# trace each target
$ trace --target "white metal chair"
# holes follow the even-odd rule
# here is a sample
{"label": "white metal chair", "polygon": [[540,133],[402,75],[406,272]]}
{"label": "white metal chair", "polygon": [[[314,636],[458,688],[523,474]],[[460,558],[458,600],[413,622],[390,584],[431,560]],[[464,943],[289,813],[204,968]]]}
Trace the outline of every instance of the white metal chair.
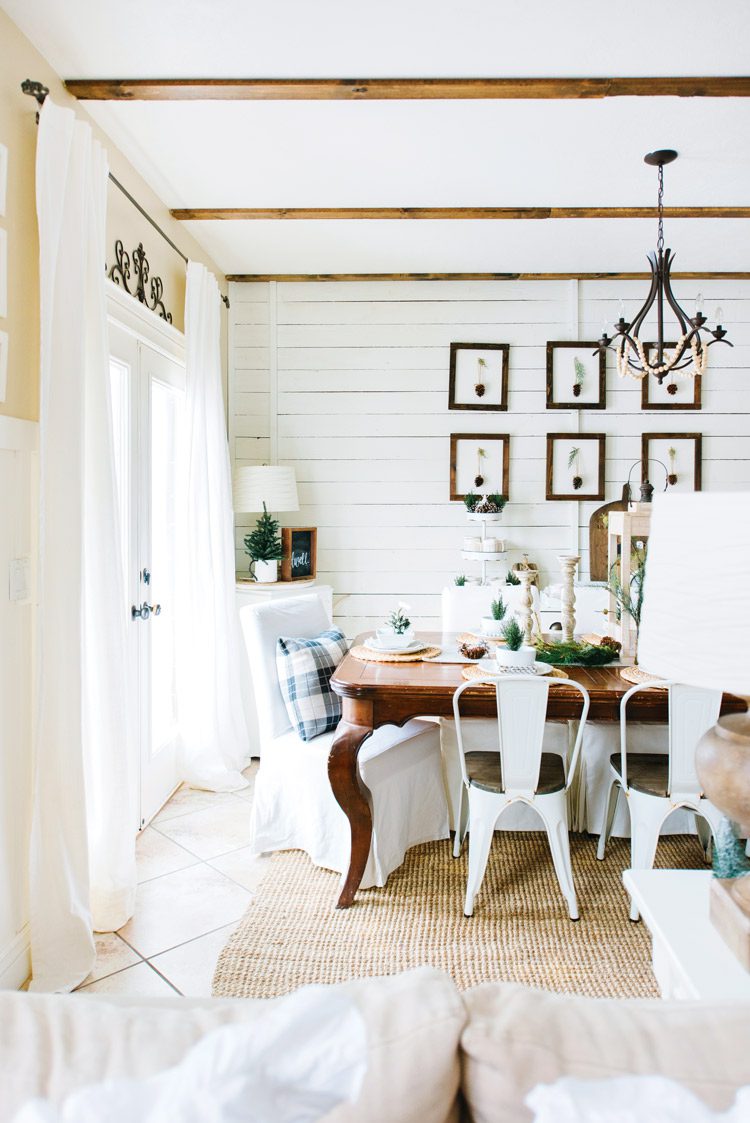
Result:
{"label": "white metal chair", "polygon": [[[622,698],[620,709],[620,752],[610,756],[610,784],[596,857],[603,860],[620,793],[624,794],[629,806],[631,825],[631,868],[650,869],[653,863],[661,827],[670,813],[680,807],[694,812],[697,831],[707,859],[722,816],[716,807],[703,795],[695,766],[695,752],[698,741],[718,718],[722,696],[721,692],[669,682],[634,685]],[[627,753],[627,704],[636,693],[663,688],[668,690],[668,751],[664,753]],[[630,918],[637,921],[640,913],[631,902]]]}
{"label": "white metal chair", "polygon": [[[251,845],[254,853],[291,849],[303,849],[315,864],[344,874],[350,862],[350,833],[348,821],[335,799],[328,780],[327,762],[335,731],[325,733],[305,743],[291,726],[279,685],[276,666],[276,647],[279,636],[313,637],[331,626],[320,599],[313,594],[242,608],[240,614],[256,696],[261,746],[260,766],[256,777],[251,816]],[[361,887],[384,886],[390,873],[402,863],[407,849],[421,843],[449,837],[446,797],[442,777],[439,730],[435,722],[411,720],[401,728],[387,726],[376,729],[364,744],[358,756],[361,777],[372,795],[373,833],[371,848]]]}
{"label": "white metal chair", "polygon": [[[579,919],[570,858],[566,794],[576,769],[589,707],[589,697],[585,688],[571,680],[560,681],[526,675],[509,675],[502,678],[471,680],[459,687],[454,694],[453,707],[462,779],[459,816],[454,843],[454,857],[459,855],[467,829],[469,833],[469,867],[464,914],[472,916],[475,897],[481,886],[497,821],[506,809],[515,803],[522,802],[535,809],[541,818],[547,833],[555,870],[571,919]],[[574,747],[567,770],[564,757],[542,751],[549,689],[560,685],[577,690],[582,695],[582,708]],[[496,694],[498,747],[481,751],[465,751],[460,710],[461,694],[481,682],[494,685]]]}

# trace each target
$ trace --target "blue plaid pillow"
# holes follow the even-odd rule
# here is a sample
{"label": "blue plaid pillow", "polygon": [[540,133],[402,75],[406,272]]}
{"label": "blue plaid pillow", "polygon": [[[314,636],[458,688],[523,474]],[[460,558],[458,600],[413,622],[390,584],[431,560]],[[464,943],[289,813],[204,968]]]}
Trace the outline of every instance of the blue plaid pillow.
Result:
{"label": "blue plaid pillow", "polygon": [[279,637],[277,644],[276,660],[279,684],[291,723],[302,740],[307,741],[336,728],[341,716],[341,702],[329,685],[333,671],[348,651],[347,641],[339,629],[329,629],[312,638],[297,638]]}

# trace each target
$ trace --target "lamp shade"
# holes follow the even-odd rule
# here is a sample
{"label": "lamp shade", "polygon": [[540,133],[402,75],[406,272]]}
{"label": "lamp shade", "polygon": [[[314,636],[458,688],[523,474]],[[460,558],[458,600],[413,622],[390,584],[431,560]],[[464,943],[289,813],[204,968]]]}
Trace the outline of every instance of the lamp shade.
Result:
{"label": "lamp shade", "polygon": [[699,493],[661,494],[655,497],[647,553],[639,643],[639,662],[642,670],[683,683],[750,696],[750,493]]}
{"label": "lamp shade", "polygon": [[246,513],[262,511],[264,503],[268,511],[285,512],[298,511],[299,507],[294,468],[283,466],[265,466],[240,467],[236,470],[233,487],[234,512]]}

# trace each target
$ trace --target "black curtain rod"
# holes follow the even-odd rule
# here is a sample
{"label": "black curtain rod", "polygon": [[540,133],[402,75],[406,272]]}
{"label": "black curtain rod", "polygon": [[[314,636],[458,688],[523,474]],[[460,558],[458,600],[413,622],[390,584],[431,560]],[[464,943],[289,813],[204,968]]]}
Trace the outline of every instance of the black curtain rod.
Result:
{"label": "black curtain rod", "polygon": [[[117,178],[110,171],[109,179],[169,245],[182,259],[187,266],[189,259],[138,202]],[[22,93],[34,97],[40,107],[44,104],[45,99],[49,93],[49,89],[41,83],[27,79],[21,83]],[[223,303],[228,310],[230,306],[228,297],[220,294]],[[39,115],[37,111],[36,118],[38,123]]]}

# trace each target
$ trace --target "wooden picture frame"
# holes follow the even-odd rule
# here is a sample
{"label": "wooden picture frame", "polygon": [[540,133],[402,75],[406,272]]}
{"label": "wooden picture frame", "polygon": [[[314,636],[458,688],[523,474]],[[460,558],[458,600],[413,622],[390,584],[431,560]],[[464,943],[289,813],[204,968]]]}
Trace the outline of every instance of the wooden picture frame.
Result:
{"label": "wooden picture frame", "polygon": [[[569,433],[548,433],[546,448],[546,499],[550,501],[573,500],[603,500],[605,496],[605,475],[606,435],[601,433],[587,434]],[[579,458],[578,465],[569,466],[568,462],[570,451],[575,448],[580,448],[585,445],[589,446],[587,454],[592,450],[596,460],[593,466],[585,462],[591,459],[590,455],[586,456],[582,466]],[[582,477],[582,486],[576,490],[572,481],[576,473]],[[587,479],[595,481],[596,490],[583,489]],[[562,472],[566,473],[564,486],[560,477]],[[561,457],[565,465],[563,469],[560,465]]]}
{"label": "wooden picture frame", "polygon": [[[646,375],[641,381],[641,410],[702,410],[701,397],[702,387],[700,375],[687,379],[667,374],[661,387],[652,375]],[[681,393],[682,388],[689,388],[690,383],[694,384],[692,396]],[[643,346],[647,357],[655,344],[647,343]],[[676,343],[666,343],[665,348],[675,349]],[[676,392],[670,393],[668,386],[677,386]]]}
{"label": "wooden picture frame", "polygon": [[311,527],[282,527],[281,534],[283,555],[281,563],[281,580],[291,582],[305,580],[314,580],[316,576],[317,548],[317,528]]}
{"label": "wooden picture frame", "polygon": [[[450,359],[448,405],[449,410],[471,410],[487,412],[508,411],[509,353],[509,343],[450,343]],[[478,373],[470,369],[472,361],[487,362],[486,389],[480,397],[472,388],[479,383]],[[485,360],[482,352],[492,353],[499,352],[499,370],[497,366],[497,357],[493,354]],[[474,357],[473,352],[479,353]]]}
{"label": "wooden picture frame", "polygon": [[[455,433],[450,435],[450,501],[462,501],[471,490],[479,494],[488,493],[497,493],[507,500],[509,496],[509,468],[510,434],[497,434]],[[490,461],[482,474],[486,481],[479,485],[472,481],[471,474],[474,469],[474,463],[481,463],[476,452],[481,449],[485,451],[485,458]],[[487,453],[488,445],[493,453]]]}
{"label": "wooden picture frame", "polygon": [[[606,355],[602,351],[597,355],[591,354],[598,346],[598,341],[548,341],[546,345],[546,409],[602,410],[606,408]],[[570,358],[569,394],[561,394],[559,385],[561,372],[556,372],[556,351],[563,352],[573,350],[580,353]],[[575,364],[577,360],[584,364],[594,390],[594,396],[590,395],[588,385],[583,396],[583,385],[581,396],[575,395]]]}
{"label": "wooden picture frame", "polygon": [[[659,460],[667,469],[667,481],[673,469],[678,478],[675,483],[667,482],[667,490],[692,491],[702,491],[702,433],[643,433],[641,441],[641,483],[648,478],[657,490],[661,490],[661,476],[652,470],[649,475],[649,461]],[[692,478],[684,479],[685,464],[689,464],[692,471]],[[675,448],[677,455],[671,464],[668,451],[671,447]],[[668,455],[663,455],[666,448]]]}

